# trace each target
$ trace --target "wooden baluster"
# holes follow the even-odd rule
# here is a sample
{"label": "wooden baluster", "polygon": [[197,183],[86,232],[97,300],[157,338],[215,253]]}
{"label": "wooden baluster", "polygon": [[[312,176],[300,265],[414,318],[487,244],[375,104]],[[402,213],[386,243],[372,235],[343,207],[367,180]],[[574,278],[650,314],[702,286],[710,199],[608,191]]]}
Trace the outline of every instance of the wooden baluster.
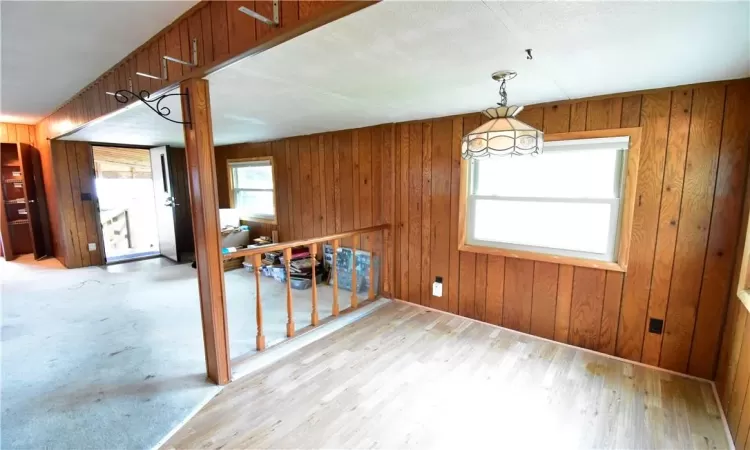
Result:
{"label": "wooden baluster", "polygon": [[368,294],[368,300],[375,300],[375,260],[374,243],[374,239],[370,235],[369,244],[370,259],[369,272],[369,280],[368,287],[369,285]]}
{"label": "wooden baluster", "polygon": [[295,333],[295,326],[293,318],[293,305],[291,285],[291,280],[290,263],[292,255],[291,248],[286,248],[283,250],[284,254],[284,259],[286,271],[286,280],[287,302],[287,312],[288,316],[287,329],[287,337],[293,337]]}
{"label": "wooden baluster", "polygon": [[352,237],[353,242],[352,247],[352,254],[351,269],[352,273],[351,288],[351,306],[353,309],[358,307],[357,286],[356,254],[356,251],[359,245],[360,237],[361,235],[357,234]]}
{"label": "wooden baluster", "polygon": [[340,242],[337,238],[333,242],[333,247],[332,264],[331,268],[332,272],[333,290],[333,295],[332,316],[339,316],[338,284],[337,269],[337,255]]}
{"label": "wooden baluster", "polygon": [[316,273],[316,269],[317,261],[316,257],[317,249],[317,243],[312,243],[310,247],[311,258],[313,259],[312,272],[312,305],[311,322],[312,326],[317,326],[319,322],[318,313],[318,299]]}
{"label": "wooden baluster", "polygon": [[385,293],[392,298],[392,289],[391,284],[395,274],[389,271],[392,264],[392,252],[385,249],[390,249],[390,229],[385,229],[382,231],[383,235],[383,239],[381,242],[381,252],[383,264],[380,271],[380,282],[383,287],[381,292],[381,296]]}
{"label": "wooden baluster", "polygon": [[253,256],[253,263],[256,286],[256,318],[257,324],[256,347],[258,351],[264,351],[266,343],[263,331],[263,323],[262,306],[260,288],[260,277],[261,255],[257,254]]}

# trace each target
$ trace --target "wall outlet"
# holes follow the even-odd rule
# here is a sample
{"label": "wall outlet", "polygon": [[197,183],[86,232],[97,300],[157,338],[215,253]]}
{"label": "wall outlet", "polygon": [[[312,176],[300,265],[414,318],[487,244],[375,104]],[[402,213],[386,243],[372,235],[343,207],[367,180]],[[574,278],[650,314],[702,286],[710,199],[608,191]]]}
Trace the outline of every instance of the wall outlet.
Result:
{"label": "wall outlet", "polygon": [[96,251],[97,247],[97,244],[95,243],[88,243],[88,250],[91,251]]}
{"label": "wall outlet", "polygon": [[651,333],[658,334],[662,334],[664,321],[662,319],[650,318],[649,323],[648,331]]}
{"label": "wall outlet", "polygon": [[436,277],[436,279],[432,286],[432,295],[436,297],[442,297],[442,292],[443,288],[442,283],[442,277]]}

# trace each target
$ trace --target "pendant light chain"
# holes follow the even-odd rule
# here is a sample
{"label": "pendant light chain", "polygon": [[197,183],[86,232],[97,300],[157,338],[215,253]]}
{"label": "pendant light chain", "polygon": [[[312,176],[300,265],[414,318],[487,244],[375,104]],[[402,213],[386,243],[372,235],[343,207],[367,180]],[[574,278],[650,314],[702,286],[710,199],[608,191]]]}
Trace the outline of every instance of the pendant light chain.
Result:
{"label": "pendant light chain", "polygon": [[500,84],[499,93],[501,99],[499,103],[497,104],[502,107],[503,107],[507,106],[507,99],[506,84],[506,80],[507,79],[503,78]]}

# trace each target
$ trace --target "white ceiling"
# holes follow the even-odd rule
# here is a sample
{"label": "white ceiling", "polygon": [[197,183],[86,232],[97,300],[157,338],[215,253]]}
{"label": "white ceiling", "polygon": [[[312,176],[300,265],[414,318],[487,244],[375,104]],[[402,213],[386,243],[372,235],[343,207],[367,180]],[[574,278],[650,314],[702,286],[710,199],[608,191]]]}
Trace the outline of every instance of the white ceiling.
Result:
{"label": "white ceiling", "polygon": [[158,32],[195,4],[196,0],[174,1],[1,1],[0,6],[0,121],[34,124],[46,116],[88,84]]}
{"label": "white ceiling", "polygon": [[[489,75],[499,69],[514,69],[520,75],[508,84],[509,100],[520,105],[750,76],[750,2],[416,2],[384,1],[209,75],[214,138],[216,144],[267,140],[290,136],[456,114],[484,109],[497,101],[497,85]],[[68,138],[112,143],[115,135],[124,143],[150,145],[179,145],[183,141],[181,128],[160,119],[141,105],[78,132]],[[533,48],[533,60],[526,60],[525,48]]]}

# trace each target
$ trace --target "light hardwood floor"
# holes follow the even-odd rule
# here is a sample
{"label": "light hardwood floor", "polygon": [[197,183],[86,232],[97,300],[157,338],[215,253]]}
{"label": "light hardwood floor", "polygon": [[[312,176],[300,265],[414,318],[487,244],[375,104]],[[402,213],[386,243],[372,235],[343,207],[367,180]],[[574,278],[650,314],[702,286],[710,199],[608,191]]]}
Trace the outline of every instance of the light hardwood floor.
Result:
{"label": "light hardwood floor", "polygon": [[165,448],[571,448],[677,448],[682,449],[729,448],[710,384],[617,360],[406,303],[395,302],[260,371],[227,386],[165,444]]}

